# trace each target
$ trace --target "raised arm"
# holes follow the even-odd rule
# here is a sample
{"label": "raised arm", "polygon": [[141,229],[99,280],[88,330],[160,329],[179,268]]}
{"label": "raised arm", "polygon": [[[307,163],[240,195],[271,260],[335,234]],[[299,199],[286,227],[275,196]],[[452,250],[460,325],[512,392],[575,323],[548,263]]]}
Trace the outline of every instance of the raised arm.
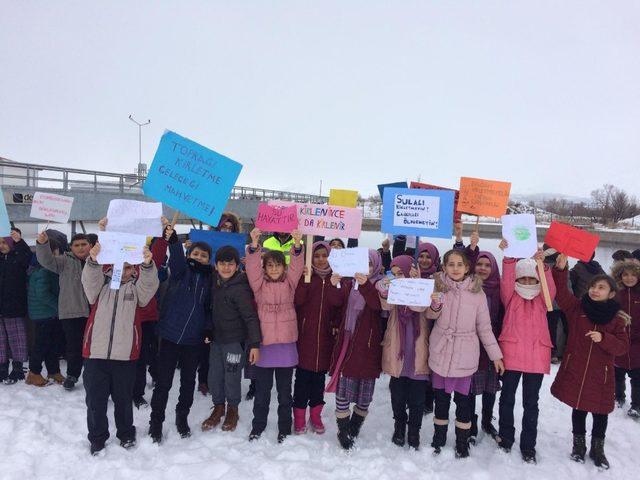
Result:
{"label": "raised arm", "polygon": [[167,253],[168,243],[165,239],[161,237],[156,237],[153,242],[150,249],[153,256],[153,261],[158,269],[165,263],[167,257]]}
{"label": "raised arm", "polygon": [[102,265],[98,264],[94,259],[88,258],[82,271],[81,280],[86,297],[90,304],[94,304],[96,301],[105,283],[105,277],[102,269]]}
{"label": "raised arm", "polygon": [[302,248],[293,246],[290,251],[290,262],[287,268],[287,272],[286,277],[291,289],[295,290],[303,273],[304,267],[304,256],[302,253]]}
{"label": "raised arm", "polygon": [[580,303],[576,297],[571,292],[568,287],[568,271],[565,264],[563,269],[561,269],[557,266],[552,269],[552,275],[556,292],[555,299],[559,307],[566,315],[569,320],[569,313],[574,311],[579,307]]}
{"label": "raised arm", "polygon": [[62,255],[55,257],[52,252],[49,243],[48,238],[42,243],[40,243],[42,233],[38,238],[36,245],[36,256],[38,261],[44,268],[57,274],[61,274],[64,269],[65,263],[65,257]]}
{"label": "raised arm", "polygon": [[262,258],[260,249],[253,250],[251,246],[247,246],[246,265],[246,272],[249,283],[254,293],[256,293],[261,290],[264,282],[264,272],[262,266]]}
{"label": "raised arm", "polygon": [[138,305],[141,307],[145,307],[151,300],[154,296],[158,288],[159,284],[158,274],[156,264],[152,261],[149,263],[143,263],[140,267],[140,275],[136,283],[136,287],[138,299]]}

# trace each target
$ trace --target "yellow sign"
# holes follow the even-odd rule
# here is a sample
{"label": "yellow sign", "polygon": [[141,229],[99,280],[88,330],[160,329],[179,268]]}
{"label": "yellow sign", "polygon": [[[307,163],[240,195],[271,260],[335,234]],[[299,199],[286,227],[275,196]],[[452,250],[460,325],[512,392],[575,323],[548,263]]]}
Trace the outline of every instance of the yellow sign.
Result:
{"label": "yellow sign", "polygon": [[341,206],[350,208],[354,208],[357,206],[358,192],[350,190],[345,190],[331,189],[329,199],[329,205]]}

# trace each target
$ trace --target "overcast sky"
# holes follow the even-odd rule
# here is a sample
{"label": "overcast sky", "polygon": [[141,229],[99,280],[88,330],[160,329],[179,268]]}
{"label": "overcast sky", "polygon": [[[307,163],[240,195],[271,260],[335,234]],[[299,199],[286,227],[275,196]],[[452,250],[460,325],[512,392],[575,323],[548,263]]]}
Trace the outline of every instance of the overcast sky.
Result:
{"label": "overcast sky", "polygon": [[0,155],[17,161],[131,173],[139,160],[137,128],[127,118],[129,114],[152,123],[143,130],[143,161],[150,163],[164,128],[171,129],[244,164],[238,184],[317,193],[322,178],[324,193],[331,187],[356,189],[365,194],[375,193],[377,183],[416,179],[445,186],[457,186],[460,175],[511,181],[515,193],[554,192],[584,196],[604,182],[613,183],[640,197],[640,1],[514,1],[277,1],[47,2],[0,0]]}

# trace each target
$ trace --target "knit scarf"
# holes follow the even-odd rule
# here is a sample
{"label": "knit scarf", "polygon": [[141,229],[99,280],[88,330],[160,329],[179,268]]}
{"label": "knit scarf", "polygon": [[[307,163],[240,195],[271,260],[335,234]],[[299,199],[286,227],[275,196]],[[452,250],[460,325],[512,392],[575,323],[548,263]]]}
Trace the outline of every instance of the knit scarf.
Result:
{"label": "knit scarf", "polygon": [[582,296],[581,302],[583,309],[589,320],[598,325],[606,325],[613,319],[621,308],[620,304],[613,299],[611,299],[604,301],[595,301],[591,299],[587,293]]}

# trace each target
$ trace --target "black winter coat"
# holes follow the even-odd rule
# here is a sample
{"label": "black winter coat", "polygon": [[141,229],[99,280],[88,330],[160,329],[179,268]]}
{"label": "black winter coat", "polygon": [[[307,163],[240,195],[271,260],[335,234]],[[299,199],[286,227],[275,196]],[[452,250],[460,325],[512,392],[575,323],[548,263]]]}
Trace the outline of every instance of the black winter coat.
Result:
{"label": "black winter coat", "polygon": [[8,254],[0,254],[0,315],[4,317],[23,317],[27,316],[28,309],[27,300],[27,270],[30,264],[32,253],[30,249],[24,240],[20,240]]}

